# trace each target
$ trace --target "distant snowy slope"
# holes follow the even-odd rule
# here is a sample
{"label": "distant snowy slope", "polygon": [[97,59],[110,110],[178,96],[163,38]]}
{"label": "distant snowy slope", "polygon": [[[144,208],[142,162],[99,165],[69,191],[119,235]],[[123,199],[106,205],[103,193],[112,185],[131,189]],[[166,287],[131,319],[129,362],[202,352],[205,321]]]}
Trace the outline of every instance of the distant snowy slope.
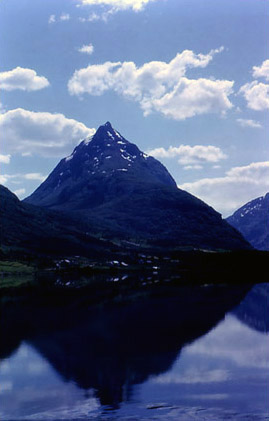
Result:
{"label": "distant snowy slope", "polygon": [[242,233],[243,235],[252,245],[254,247],[261,250],[269,250],[269,192],[264,197],[260,197],[253,200],[249,202],[240,208],[232,215],[225,220],[230,224]]}

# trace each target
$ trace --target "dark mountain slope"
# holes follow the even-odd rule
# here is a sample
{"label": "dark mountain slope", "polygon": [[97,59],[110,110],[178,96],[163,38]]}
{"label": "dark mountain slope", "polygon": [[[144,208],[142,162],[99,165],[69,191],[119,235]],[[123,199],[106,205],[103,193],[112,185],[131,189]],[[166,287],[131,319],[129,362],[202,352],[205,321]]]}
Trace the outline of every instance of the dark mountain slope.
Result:
{"label": "dark mountain slope", "polygon": [[243,206],[239,209],[232,215],[225,220],[230,224],[243,234],[243,235],[250,243],[254,247],[260,250],[269,250],[269,192],[264,197],[260,197],[249,202]]}
{"label": "dark mountain slope", "polygon": [[77,253],[90,256],[94,255],[103,254],[110,250],[111,245],[106,242],[101,241],[85,233],[85,226],[79,220],[58,212],[52,211],[22,202],[4,186],[0,186],[0,239],[1,247],[7,247],[12,250],[19,250],[35,253],[43,253],[51,255],[73,255]]}
{"label": "dark mountain slope", "polygon": [[129,142],[110,126],[110,122],[98,128],[94,136],[81,142],[71,155],[61,161],[48,177],[32,195],[27,198],[25,202],[56,210],[60,210],[78,215],[92,229],[108,238],[116,238],[142,244],[217,249],[240,249],[249,248],[248,244],[237,231],[224,221],[217,212],[197,198],[177,188],[175,181],[163,165],[158,161],[140,151],[137,146]]}

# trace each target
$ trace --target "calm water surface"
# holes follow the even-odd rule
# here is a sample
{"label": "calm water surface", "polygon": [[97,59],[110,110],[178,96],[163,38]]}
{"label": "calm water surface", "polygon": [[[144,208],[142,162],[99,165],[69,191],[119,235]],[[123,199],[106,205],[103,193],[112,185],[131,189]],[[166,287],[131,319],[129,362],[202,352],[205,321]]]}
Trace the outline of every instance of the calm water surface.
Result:
{"label": "calm water surface", "polygon": [[65,303],[31,300],[2,305],[0,332],[0,420],[7,420],[113,419],[140,420],[146,419],[181,420],[262,420],[269,419],[269,357],[268,284],[258,284],[251,289],[244,287],[205,287],[181,288],[175,293],[152,297],[147,296],[124,303],[102,306],[89,306],[86,299]]}

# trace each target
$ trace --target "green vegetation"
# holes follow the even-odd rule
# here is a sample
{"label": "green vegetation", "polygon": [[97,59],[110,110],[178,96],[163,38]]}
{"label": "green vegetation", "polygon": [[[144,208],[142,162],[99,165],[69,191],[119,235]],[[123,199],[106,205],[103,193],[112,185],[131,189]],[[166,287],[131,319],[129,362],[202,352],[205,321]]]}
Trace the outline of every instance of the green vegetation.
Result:
{"label": "green vegetation", "polygon": [[34,273],[35,271],[33,267],[26,264],[15,261],[0,261],[0,292],[6,291],[10,289],[28,286],[33,282],[34,278]]}
{"label": "green vegetation", "polygon": [[14,261],[0,261],[0,272],[1,276],[6,275],[14,274],[18,275],[23,274],[33,274],[35,269],[31,266],[27,265],[27,264]]}

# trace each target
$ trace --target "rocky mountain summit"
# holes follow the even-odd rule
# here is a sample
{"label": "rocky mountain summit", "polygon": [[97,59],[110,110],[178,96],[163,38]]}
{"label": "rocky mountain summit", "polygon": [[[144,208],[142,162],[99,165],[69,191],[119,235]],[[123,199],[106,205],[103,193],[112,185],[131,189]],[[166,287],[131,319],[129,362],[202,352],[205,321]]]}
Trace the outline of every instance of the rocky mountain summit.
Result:
{"label": "rocky mountain summit", "polygon": [[[176,183],[166,169],[160,162],[140,151],[136,145],[128,141],[112,128],[111,124],[108,122],[104,125],[99,127],[95,135],[84,140],[75,148],[72,154],[60,161],[60,162],[46,180],[33,194],[26,199],[27,202],[53,208],[77,209],[92,208],[99,205],[110,196],[122,193],[121,189],[124,189],[121,180],[128,182],[128,188],[130,188],[130,181],[134,183],[138,181],[147,183],[162,184],[167,186],[176,187]],[[121,184],[112,191],[112,179]]]}
{"label": "rocky mountain summit", "polygon": [[223,220],[217,212],[200,200],[188,193],[179,189],[175,181],[164,166],[157,160],[140,151],[137,146],[127,140],[107,122],[98,129],[95,135],[82,141],[74,150],[72,154],[61,160],[49,176],[25,202],[75,215],[81,218],[88,227],[89,231],[99,235],[103,238],[125,241],[135,245],[147,245],[165,247],[183,247],[214,249],[240,249],[249,248],[249,245],[236,230]]}

